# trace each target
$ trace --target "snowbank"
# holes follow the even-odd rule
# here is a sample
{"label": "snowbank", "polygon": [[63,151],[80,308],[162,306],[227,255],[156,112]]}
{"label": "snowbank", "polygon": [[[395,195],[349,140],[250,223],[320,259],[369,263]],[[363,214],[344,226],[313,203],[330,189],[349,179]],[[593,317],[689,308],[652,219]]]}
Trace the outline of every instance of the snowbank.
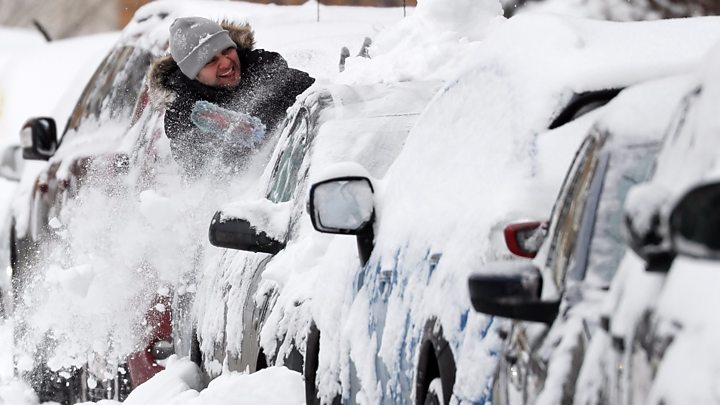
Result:
{"label": "snowbank", "polygon": [[[122,404],[129,405],[251,405],[259,404],[278,405],[304,404],[304,383],[301,375],[284,367],[272,367],[250,374],[235,372],[227,372],[212,381],[203,390],[202,376],[196,365],[188,360],[171,357],[168,361],[167,369],[163,371],[131,393],[131,394]],[[120,404],[114,401],[101,401],[103,405]]]}

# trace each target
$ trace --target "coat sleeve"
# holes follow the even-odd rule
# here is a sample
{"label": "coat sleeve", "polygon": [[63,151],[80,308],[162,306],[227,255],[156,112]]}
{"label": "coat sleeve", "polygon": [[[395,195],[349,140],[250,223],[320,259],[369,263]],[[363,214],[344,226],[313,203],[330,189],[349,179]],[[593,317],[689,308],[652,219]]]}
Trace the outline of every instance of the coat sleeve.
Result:
{"label": "coat sleeve", "polygon": [[273,127],[284,118],[286,110],[294,104],[296,97],[302,93],[314,83],[315,79],[305,72],[295,69],[289,67],[285,59],[277,53],[261,50],[256,50],[256,63],[262,67],[263,75],[265,80],[272,83],[272,94],[270,101],[273,118],[268,126]]}
{"label": "coat sleeve", "polygon": [[189,111],[185,111],[177,102],[167,108],[165,113],[164,122],[166,136],[170,141],[170,147],[173,158],[182,168],[186,175],[193,177],[197,177],[201,175],[207,158],[212,155],[213,146],[209,141],[192,123],[189,118]]}

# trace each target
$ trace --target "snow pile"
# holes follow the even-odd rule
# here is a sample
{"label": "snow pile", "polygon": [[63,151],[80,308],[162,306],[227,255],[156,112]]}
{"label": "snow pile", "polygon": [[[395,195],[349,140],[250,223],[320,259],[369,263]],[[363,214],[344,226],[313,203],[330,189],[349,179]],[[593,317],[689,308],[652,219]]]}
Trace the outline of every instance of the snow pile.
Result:
{"label": "snow pile", "polygon": [[[166,369],[131,393],[129,397],[122,403],[128,405],[253,405],[257,404],[278,405],[304,404],[304,385],[300,374],[283,367],[272,367],[250,374],[235,372],[228,372],[215,379],[206,387],[200,370],[195,364],[186,359],[178,359],[176,355],[168,359]],[[0,399],[13,404],[37,404],[37,399],[29,388],[21,383],[15,382],[0,388]],[[109,405],[120,404],[120,402],[109,400],[98,401],[98,405]],[[88,401],[85,405],[95,404]]]}
{"label": "snow pile", "polygon": [[0,403],[7,404],[14,404],[18,405],[27,404],[38,404],[38,398],[34,391],[24,383],[18,380],[13,380],[1,386],[0,387]]}
{"label": "snow pile", "polygon": [[272,367],[250,374],[235,372],[228,372],[210,382],[208,386],[200,392],[202,378],[198,367],[187,360],[179,360],[174,358],[169,359],[167,369],[131,393],[123,404],[130,405],[143,405],[151,403],[157,405],[236,405],[264,404],[276,405],[304,404],[304,386],[300,374],[283,367]]}
{"label": "snow pile", "polygon": [[456,64],[462,57],[483,38],[491,27],[502,22],[502,9],[498,0],[484,0],[478,1],[466,0],[449,3],[442,0],[428,0],[419,2],[416,13],[379,34],[370,48],[370,59],[360,57],[350,58],[346,61],[347,69],[339,78],[343,83],[359,83],[432,79],[443,79],[462,69],[467,63]]}

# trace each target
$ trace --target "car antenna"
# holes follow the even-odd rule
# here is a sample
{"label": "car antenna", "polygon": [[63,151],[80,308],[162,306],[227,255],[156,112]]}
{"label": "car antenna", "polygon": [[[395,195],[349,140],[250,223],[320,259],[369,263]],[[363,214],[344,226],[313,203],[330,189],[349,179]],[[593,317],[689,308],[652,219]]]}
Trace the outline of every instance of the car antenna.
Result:
{"label": "car antenna", "polygon": [[406,0],[403,0],[403,15],[404,17],[408,16],[406,14]]}
{"label": "car antenna", "polygon": [[317,22],[320,22],[320,5],[321,1],[320,0],[316,0],[317,10]]}
{"label": "car antenna", "polygon": [[52,42],[52,39],[45,28],[44,27],[37,19],[32,19],[32,23],[35,27],[43,36],[47,42]]}

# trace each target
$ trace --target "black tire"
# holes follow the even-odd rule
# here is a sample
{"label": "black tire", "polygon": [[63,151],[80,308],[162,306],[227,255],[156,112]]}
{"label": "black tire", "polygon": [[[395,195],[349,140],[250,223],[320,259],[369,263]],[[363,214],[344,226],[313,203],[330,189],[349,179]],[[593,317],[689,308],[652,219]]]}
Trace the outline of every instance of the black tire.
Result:
{"label": "black tire", "polygon": [[261,348],[260,348],[256,362],[256,366],[255,371],[258,371],[264,369],[268,367],[268,361],[263,349]]}
{"label": "black tire", "polygon": [[[317,374],[319,362],[320,340],[320,332],[315,323],[313,322],[310,327],[310,331],[308,335],[304,365],[305,389],[306,405],[320,405],[321,401],[318,395],[317,384]],[[336,394],[329,403],[332,405],[339,405],[343,402],[341,394]]]}
{"label": "black tire", "polygon": [[197,335],[197,331],[194,327],[191,334],[190,360],[198,366],[202,371],[203,367],[203,357],[198,336]]}
{"label": "black tire", "polygon": [[436,379],[440,379],[442,389],[440,393],[443,404],[449,403],[452,396],[456,374],[456,367],[453,354],[448,343],[444,338],[443,332],[441,326],[436,327],[437,320],[431,319],[425,325],[423,336],[423,341],[418,359],[416,385],[416,396],[415,401],[416,405],[425,405],[427,396],[430,394],[430,386]]}
{"label": "black tire", "polygon": [[127,365],[123,364],[118,367],[118,372],[113,379],[97,380],[96,385],[92,388],[86,385],[89,377],[86,368],[81,369],[79,374],[80,384],[82,388],[81,394],[79,399],[84,402],[90,401],[97,402],[105,399],[109,399],[122,401],[126,399],[132,389],[129,373],[127,369]]}
{"label": "black tire", "polygon": [[319,405],[320,401],[318,397],[316,382],[319,361],[320,339],[320,332],[314,321],[311,325],[307,341],[305,360],[304,365],[305,391],[306,405]]}
{"label": "black tire", "polygon": [[71,370],[61,373],[51,371],[44,362],[36,366],[26,377],[31,386],[37,394],[41,403],[50,402],[55,402],[64,405],[70,405],[82,401],[81,394],[82,390],[80,386],[79,370]]}
{"label": "black tire", "polygon": [[132,386],[126,364],[120,366],[116,378],[108,380],[99,380],[92,389],[87,385],[88,377],[86,368],[75,368],[59,371],[52,371],[44,364],[40,364],[26,377],[38,396],[41,403],[50,402],[56,402],[63,405],[71,405],[77,403],[90,401],[95,402],[106,399],[124,401],[132,390]]}

